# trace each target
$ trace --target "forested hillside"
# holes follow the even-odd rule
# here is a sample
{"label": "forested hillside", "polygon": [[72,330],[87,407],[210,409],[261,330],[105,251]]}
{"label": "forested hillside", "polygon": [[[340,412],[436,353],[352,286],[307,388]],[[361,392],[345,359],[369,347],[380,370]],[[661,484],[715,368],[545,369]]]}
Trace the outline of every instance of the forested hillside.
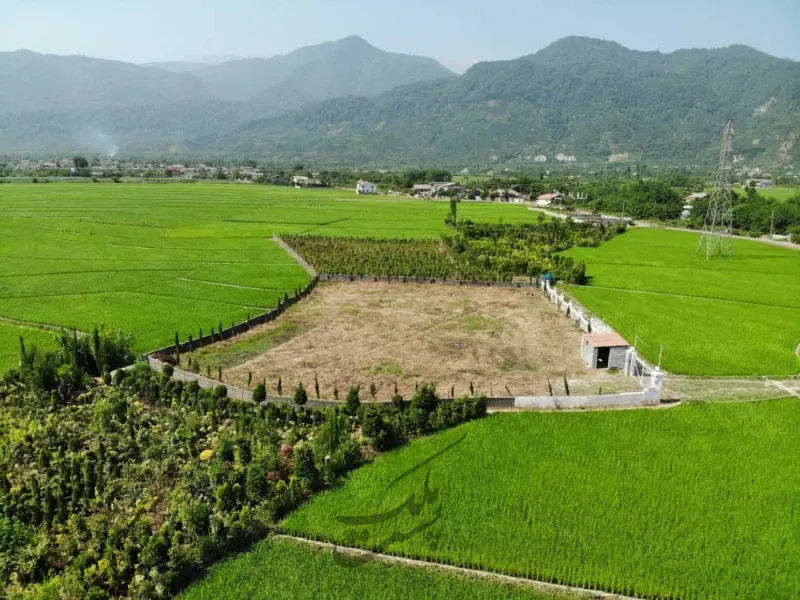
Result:
{"label": "forested hillside", "polygon": [[221,139],[201,140],[196,149],[210,149],[214,144],[237,151],[289,157],[302,152],[313,152],[330,160],[369,162],[379,157],[385,162],[489,163],[544,154],[552,163],[557,152],[576,157],[577,162],[603,160],[628,153],[628,160],[713,163],[722,127],[729,118],[737,128],[736,154],[749,162],[786,163],[795,155],[800,119],[800,62],[778,59],[741,45],[717,50],[683,50],[668,54],[632,51],[612,42],[572,37],[556,42],[536,54],[509,61],[477,64],[457,79],[406,86],[372,99],[340,97],[281,117],[247,124]]}
{"label": "forested hillside", "polygon": [[[124,152],[244,156],[288,162],[311,156],[318,165],[486,165],[531,162],[538,155],[546,156],[548,165],[570,160],[579,163],[628,162],[669,165],[714,165],[721,132],[726,120],[732,120],[736,129],[735,156],[741,165],[786,166],[798,158],[797,142],[800,135],[800,64],[739,46],[710,50],[682,50],[670,53],[631,51],[613,42],[577,37],[564,38],[535,54],[508,61],[478,63],[458,78],[431,59],[386,53],[352,37],[269,59],[237,60],[184,73],[169,73],[157,68],[136,66],[82,58],[43,57],[29,53],[0,53],[0,72],[6,84],[0,94],[0,152],[46,152],[100,150],[114,143]],[[9,56],[28,60],[25,68],[9,67]],[[123,65],[112,76],[111,65]]]}
{"label": "forested hillside", "polygon": [[26,51],[0,53],[0,152],[58,152],[78,150],[101,151],[116,145],[124,152],[183,152],[185,141],[210,134],[212,139],[246,122],[338,96],[353,95],[372,96],[404,84],[455,76],[433,59],[381,51],[359,37],[353,36],[336,41],[303,48],[281,57],[234,60],[215,65],[190,65],[186,63],[162,63],[162,67],[74,56],[44,55]]}

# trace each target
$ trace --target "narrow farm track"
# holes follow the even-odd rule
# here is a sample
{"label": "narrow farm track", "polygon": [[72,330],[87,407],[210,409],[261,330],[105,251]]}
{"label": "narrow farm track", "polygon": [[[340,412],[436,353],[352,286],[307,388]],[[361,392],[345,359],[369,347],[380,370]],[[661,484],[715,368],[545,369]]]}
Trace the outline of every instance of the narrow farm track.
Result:
{"label": "narrow farm track", "polygon": [[204,280],[185,277],[178,277],[177,280],[182,281],[227,287],[239,289],[243,289],[259,291],[279,292],[283,292],[283,289],[273,288],[267,288],[235,284]]}
{"label": "narrow farm track", "polygon": [[[65,328],[63,327],[51,324],[17,319],[0,315],[0,323],[5,323],[13,325],[44,330],[48,331],[59,332]],[[77,333],[84,335],[86,333],[78,330]]]}
{"label": "narrow farm track", "polygon": [[541,592],[562,594],[568,597],[578,597],[583,599],[608,600],[641,600],[635,597],[624,596],[607,592],[505,575],[493,572],[459,567],[445,564],[373,552],[359,548],[349,547],[283,534],[276,534],[273,538],[291,541],[320,549],[327,549],[354,557],[364,557],[366,562],[377,561],[387,564],[392,564],[418,568],[426,568],[473,578],[499,583],[524,586]]}
{"label": "narrow farm track", "polygon": [[797,306],[776,304],[767,302],[758,302],[738,300],[712,296],[695,295],[665,292],[618,287],[595,285],[575,287],[588,287],[594,289],[600,289],[625,292],[638,294],[642,294],[682,298],[704,300],[754,306],[764,306],[788,309],[791,310],[800,310]]}

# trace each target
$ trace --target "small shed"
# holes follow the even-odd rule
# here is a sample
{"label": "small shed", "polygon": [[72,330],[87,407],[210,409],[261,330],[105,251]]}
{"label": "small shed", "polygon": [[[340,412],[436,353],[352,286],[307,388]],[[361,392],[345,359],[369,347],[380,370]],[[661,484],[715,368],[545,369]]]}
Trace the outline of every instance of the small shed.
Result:
{"label": "small shed", "polygon": [[589,367],[599,369],[613,368],[624,369],[626,353],[630,346],[619,334],[611,332],[603,333],[587,333],[582,336],[581,349],[581,357]]}

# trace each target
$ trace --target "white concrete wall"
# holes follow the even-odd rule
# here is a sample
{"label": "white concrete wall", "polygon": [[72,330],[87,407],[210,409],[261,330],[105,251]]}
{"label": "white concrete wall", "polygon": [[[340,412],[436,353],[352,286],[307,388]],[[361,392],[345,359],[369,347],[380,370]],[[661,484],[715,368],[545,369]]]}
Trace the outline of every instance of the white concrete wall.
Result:
{"label": "white concrete wall", "polygon": [[573,396],[516,397],[514,404],[514,408],[541,410],[572,409],[611,408],[620,407],[649,406],[659,404],[660,400],[643,391],[639,392],[601,395]]}
{"label": "white concrete wall", "polygon": [[616,368],[620,370],[624,370],[625,366],[626,359],[626,355],[628,347],[611,347],[609,354],[609,361],[608,368]]}

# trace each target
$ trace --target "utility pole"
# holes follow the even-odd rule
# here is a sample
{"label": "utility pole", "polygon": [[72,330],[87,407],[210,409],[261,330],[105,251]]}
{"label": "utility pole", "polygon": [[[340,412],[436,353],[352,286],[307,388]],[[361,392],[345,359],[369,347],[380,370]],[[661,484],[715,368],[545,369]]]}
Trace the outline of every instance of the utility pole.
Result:
{"label": "utility pole", "polygon": [[734,131],[730,120],[723,131],[723,139],[715,183],[705,218],[703,230],[696,251],[698,255],[705,245],[707,259],[715,254],[732,256],[732,196],[730,180],[732,161]]}

